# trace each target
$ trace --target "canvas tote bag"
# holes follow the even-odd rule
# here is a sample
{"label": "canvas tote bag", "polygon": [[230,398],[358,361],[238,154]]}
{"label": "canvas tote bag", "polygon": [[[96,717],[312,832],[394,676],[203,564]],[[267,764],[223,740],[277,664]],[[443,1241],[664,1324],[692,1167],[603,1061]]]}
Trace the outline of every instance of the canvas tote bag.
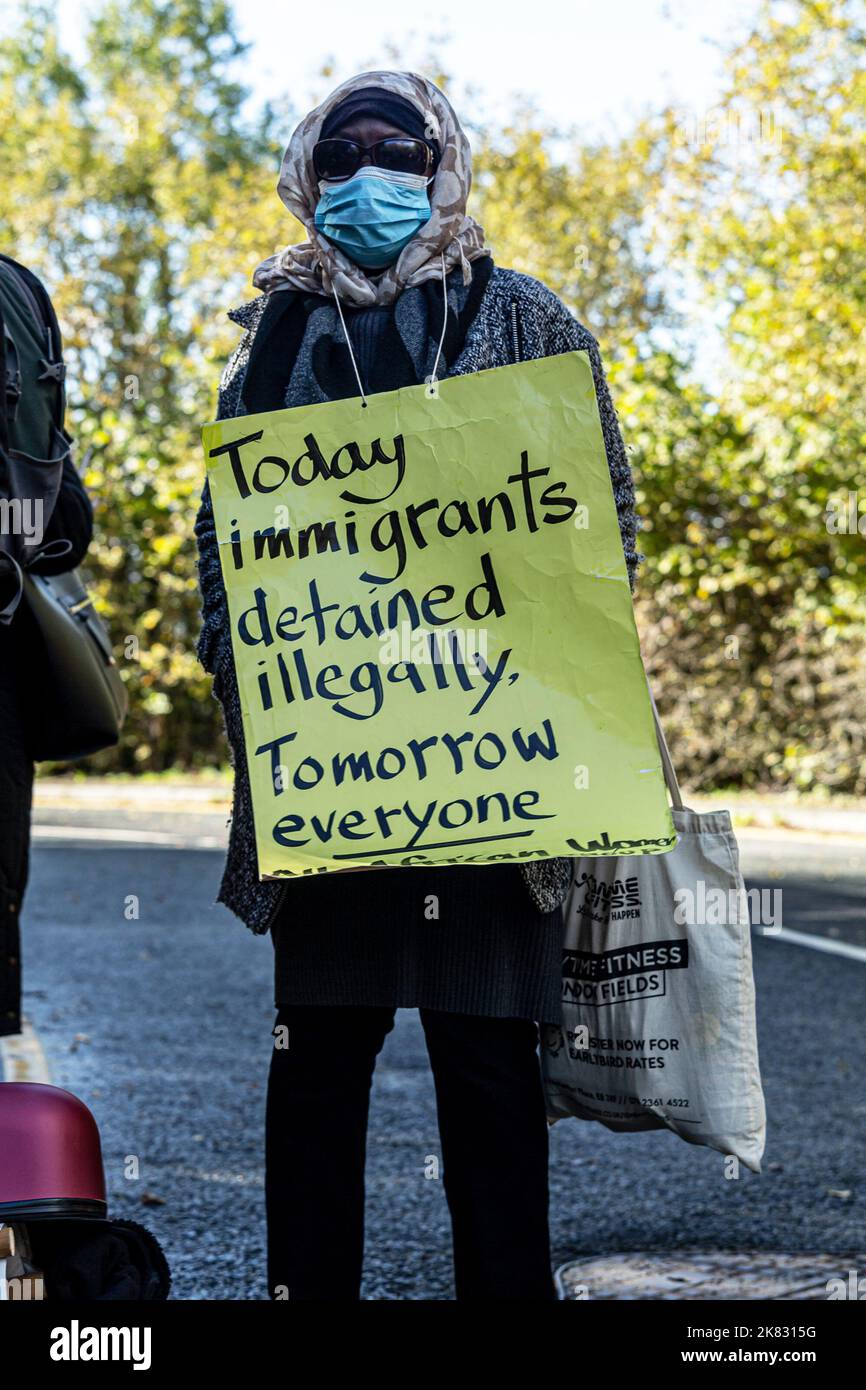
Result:
{"label": "canvas tote bag", "polygon": [[688,1142],[713,1147],[759,1173],[765,1138],[765,1109],[759,1070],[748,906],[729,812],[697,813],[684,807],[670,755],[653,701],[657,735],[678,838],[675,849],[663,855],[576,858],[571,889],[566,901],[562,981],[562,1026],[541,1026],[541,1060],[549,1121],[567,1117],[598,1121],[615,1132],[668,1128]]}

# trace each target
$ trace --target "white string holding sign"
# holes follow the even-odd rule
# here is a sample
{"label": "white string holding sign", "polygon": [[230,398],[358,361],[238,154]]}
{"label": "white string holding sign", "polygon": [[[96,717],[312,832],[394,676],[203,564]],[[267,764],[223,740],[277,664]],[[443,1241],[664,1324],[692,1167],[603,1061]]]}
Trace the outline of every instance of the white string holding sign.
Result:
{"label": "white string holding sign", "polygon": [[[444,252],[440,252],[443,292],[443,322],[431,375],[425,378],[425,393],[428,398],[438,398],[438,370],[443,348],[448,319],[447,277],[446,273]],[[362,408],[366,407],[368,403],[345,320],[339,296],[334,286],[333,292],[340,320],[362,401]]]}

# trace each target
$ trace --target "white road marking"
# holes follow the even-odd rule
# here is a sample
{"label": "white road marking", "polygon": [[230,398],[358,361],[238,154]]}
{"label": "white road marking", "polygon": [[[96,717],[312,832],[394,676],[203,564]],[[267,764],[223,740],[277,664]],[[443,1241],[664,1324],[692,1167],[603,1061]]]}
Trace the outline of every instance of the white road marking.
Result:
{"label": "white road marking", "polygon": [[774,930],[765,930],[757,929],[754,934],[762,939],[785,941],[827,953],[839,955],[866,963],[866,948],[830,938],[822,937],[785,928]]}
{"label": "white road marking", "polygon": [[[72,846],[86,842],[94,847],[122,845],[131,848],[164,848],[194,850],[225,850],[227,839],[217,836],[187,835],[170,832],[103,827],[35,824],[32,828],[33,840],[49,841],[60,846]],[[755,936],[783,941],[866,963],[866,948],[842,941],[785,928],[766,932],[757,927]],[[772,832],[758,831],[755,836],[772,835]]]}
{"label": "white road marking", "polygon": [[48,1062],[37,1034],[30,1022],[25,1019],[22,1024],[22,1031],[18,1034],[0,1038],[0,1080],[7,1082],[25,1082],[51,1084],[51,1077]]}

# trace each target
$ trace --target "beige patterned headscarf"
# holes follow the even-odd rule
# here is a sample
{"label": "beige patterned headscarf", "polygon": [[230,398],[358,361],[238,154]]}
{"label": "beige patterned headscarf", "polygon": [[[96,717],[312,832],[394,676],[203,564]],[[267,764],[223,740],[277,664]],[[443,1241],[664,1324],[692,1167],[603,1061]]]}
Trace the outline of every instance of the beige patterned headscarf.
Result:
{"label": "beige patterned headscarf", "polygon": [[[375,71],[357,75],[340,85],[296,127],[284,157],[277,188],[282,201],[304,226],[309,240],[289,247],[264,261],[252,276],[254,285],[265,292],[292,287],[328,296],[336,291],[341,301],[357,306],[392,304],[403,289],[442,274],[442,255],[446,272],[461,264],[465,284],[472,278],[468,262],[490,253],[485,244],[483,228],[465,213],[471,182],[471,151],[463,129],[445,95],[428,79],[411,72]],[[325,117],[342,101],[356,90],[376,85],[411,102],[424,118],[426,138],[437,141],[442,155],[430,188],[431,216],[401,252],[395,263],[378,274],[368,273],[320,235],[313,222],[320,189],[311,157]]]}

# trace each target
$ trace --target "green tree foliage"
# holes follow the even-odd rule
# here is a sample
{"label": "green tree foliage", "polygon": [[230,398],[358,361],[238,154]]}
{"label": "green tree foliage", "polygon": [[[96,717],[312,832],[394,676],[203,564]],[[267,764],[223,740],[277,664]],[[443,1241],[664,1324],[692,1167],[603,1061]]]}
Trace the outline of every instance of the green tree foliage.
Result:
{"label": "green tree foliage", "polygon": [[[863,470],[866,278],[863,199],[866,170],[866,34],[862,6],[849,0],[765,4],[748,39],[728,58],[728,89],[717,107],[689,129],[669,112],[670,164],[661,205],[670,253],[693,271],[725,334],[731,365],[717,396],[718,413],[705,430],[688,430],[698,450],[686,478],[671,476],[670,509],[659,526],[650,506],[648,648],[695,780],[703,752],[706,779],[866,791],[866,730],[863,670],[866,663],[866,535],[848,522],[849,511],[866,513]],[[665,478],[651,465],[644,477],[644,496],[660,495]]]}
{"label": "green tree foliage", "polygon": [[610,143],[581,143],[544,125],[532,108],[525,108],[505,130],[484,133],[474,157],[476,195],[479,215],[498,262],[539,278],[564,299],[587,327],[615,348],[618,359],[635,347],[649,352],[653,333],[672,321],[672,313],[664,303],[657,277],[651,273],[652,233],[646,213],[650,198],[659,196],[666,162],[665,144],[651,124],[643,125],[627,138]]}
{"label": "green tree foliage", "polygon": [[146,0],[132,8],[114,3],[104,6],[88,26],[86,61],[77,69],[60,50],[50,11],[32,7],[0,50],[0,95],[7,118],[0,133],[4,178],[0,206],[2,245],[41,273],[57,301],[71,367],[70,420],[88,486],[97,505],[97,540],[88,563],[103,610],[110,624],[130,689],[131,715],[120,753],[101,756],[99,764],[149,768],[222,760],[219,723],[194,655],[198,610],[191,523],[201,485],[199,425],[213,413],[218,363],[237,335],[223,311],[248,294],[249,267],[291,231],[276,200],[261,197],[262,170],[275,160],[261,121],[256,127],[244,120],[245,90],[229,77],[242,53],[222,0]]}
{"label": "green tree foliage", "polygon": [[[559,293],[600,340],[636,477],[643,525],[638,605],[644,648],[685,779],[692,785],[815,786],[864,793],[862,673],[866,659],[863,536],[827,529],[827,507],[862,487],[862,327],[866,280],[862,215],[864,83],[862,17],[854,0],[768,0],[752,35],[729,58],[729,91],[707,116],[666,111],[617,139],[587,139],[549,129],[530,107],[518,108],[507,128],[475,131],[475,207],[498,261],[538,277]],[[202,479],[197,427],[212,414],[218,369],[237,336],[223,310],[249,295],[249,272],[262,257],[299,234],[273,193],[278,156],[296,113],[251,115],[231,10],[219,0],[146,1],[130,10],[108,2],[89,20],[86,60],[78,67],[61,51],[50,12],[31,5],[0,49],[4,183],[0,201],[2,243],[44,275],[69,336],[72,423],[98,510],[98,535],[90,568],[124,660],[133,711],[122,748],[96,765],[151,768],[216,764],[225,758],[218,712],[192,654],[199,619],[191,525]],[[711,387],[695,366],[696,299],[722,328],[728,367]]]}

